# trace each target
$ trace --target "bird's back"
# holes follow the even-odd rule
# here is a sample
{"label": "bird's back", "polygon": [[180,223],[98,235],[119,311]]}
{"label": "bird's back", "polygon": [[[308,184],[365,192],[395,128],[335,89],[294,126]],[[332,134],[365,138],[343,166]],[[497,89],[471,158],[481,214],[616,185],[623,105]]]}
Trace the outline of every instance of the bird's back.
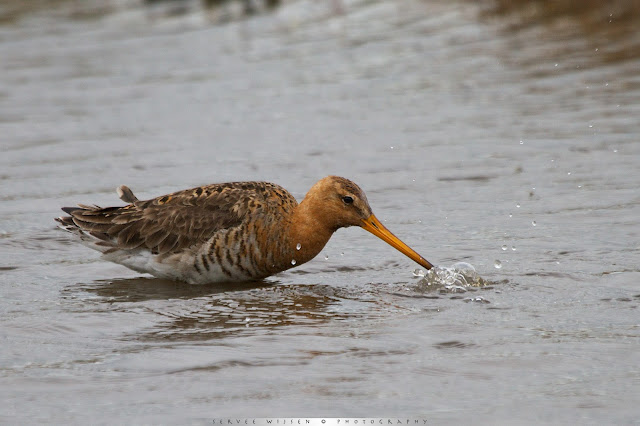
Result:
{"label": "bird's back", "polygon": [[102,252],[107,259],[141,272],[147,272],[157,276],[194,282],[204,282],[254,279],[270,275],[274,266],[269,245],[278,245],[269,229],[285,226],[297,204],[296,199],[280,186],[265,182],[234,182],[221,184],[214,184],[185,190],[139,202],[126,186],[126,199],[135,201],[125,206],[104,208],[84,205],[62,209],[70,215],[57,219],[65,229],[78,234],[86,245]]}

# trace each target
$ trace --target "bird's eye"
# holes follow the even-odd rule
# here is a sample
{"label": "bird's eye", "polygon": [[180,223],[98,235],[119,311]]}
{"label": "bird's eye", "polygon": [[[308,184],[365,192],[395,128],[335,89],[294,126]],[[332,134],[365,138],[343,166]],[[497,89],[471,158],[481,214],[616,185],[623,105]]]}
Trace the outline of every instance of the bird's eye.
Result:
{"label": "bird's eye", "polygon": [[352,197],[348,196],[344,196],[343,198],[342,196],[342,201],[346,204],[352,204],[354,200]]}

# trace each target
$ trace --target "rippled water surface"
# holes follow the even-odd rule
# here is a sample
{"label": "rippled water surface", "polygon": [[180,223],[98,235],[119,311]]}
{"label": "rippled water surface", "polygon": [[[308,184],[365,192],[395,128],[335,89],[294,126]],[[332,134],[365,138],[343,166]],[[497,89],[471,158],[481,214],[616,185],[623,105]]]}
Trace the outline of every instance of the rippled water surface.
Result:
{"label": "rippled water surface", "polygon": [[[56,2],[56,8],[24,10],[6,1],[0,26],[0,422],[206,423],[214,417],[422,416],[434,423],[633,423],[639,421],[640,367],[640,83],[637,20],[599,9],[588,16],[531,16],[461,1],[286,2],[276,10],[244,19],[231,10],[203,11],[200,3],[142,5],[121,0],[91,8],[80,2]],[[329,174],[348,176],[363,187],[376,214],[397,235],[440,268],[425,275],[408,259],[361,229],[339,230],[316,260],[262,282],[241,285],[195,286],[150,278],[107,262],[54,227],[60,207],[77,203],[120,204],[114,188],[126,183],[142,198],[207,183],[235,180],[267,180],[281,184],[300,200],[315,181]],[[448,282],[453,273],[470,273],[458,261],[472,266],[478,275]]]}

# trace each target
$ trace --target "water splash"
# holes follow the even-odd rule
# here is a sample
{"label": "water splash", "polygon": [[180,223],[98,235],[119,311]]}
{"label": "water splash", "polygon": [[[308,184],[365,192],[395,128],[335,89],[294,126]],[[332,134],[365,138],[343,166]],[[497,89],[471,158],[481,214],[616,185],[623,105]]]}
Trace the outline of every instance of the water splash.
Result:
{"label": "water splash", "polygon": [[471,264],[464,262],[459,262],[449,267],[437,266],[425,272],[421,270],[414,271],[414,276],[422,278],[417,283],[416,290],[425,291],[437,291],[454,293],[461,292],[465,292],[473,288],[484,287],[490,284],[477,273],[475,269]]}

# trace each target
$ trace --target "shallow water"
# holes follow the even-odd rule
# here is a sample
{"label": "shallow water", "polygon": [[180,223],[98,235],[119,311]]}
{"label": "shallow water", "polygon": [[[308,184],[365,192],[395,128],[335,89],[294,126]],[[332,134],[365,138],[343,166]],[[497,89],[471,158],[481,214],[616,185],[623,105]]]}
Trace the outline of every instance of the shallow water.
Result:
{"label": "shallow water", "polygon": [[[51,423],[208,421],[215,417],[421,416],[435,423],[635,423],[640,417],[640,288],[639,283],[640,178],[640,58],[627,53],[639,43],[635,21],[611,22],[624,37],[574,23],[569,17],[512,28],[513,16],[493,15],[468,2],[345,2],[343,14],[320,2],[290,1],[273,13],[221,23],[193,2],[180,16],[118,0],[95,12],[71,1],[54,10],[34,9],[2,19],[0,30],[0,339],[0,422],[9,423],[44,420]],[[410,260],[360,229],[340,230],[314,261],[260,283],[230,286],[194,286],[149,278],[107,262],[54,227],[60,207],[78,203],[119,204],[114,188],[125,183],[141,198],[211,182],[257,178],[280,183],[300,199],[314,182],[329,173],[350,177],[364,188],[375,213],[394,233],[436,265],[471,264],[487,285],[466,287],[463,292],[429,286]]]}

